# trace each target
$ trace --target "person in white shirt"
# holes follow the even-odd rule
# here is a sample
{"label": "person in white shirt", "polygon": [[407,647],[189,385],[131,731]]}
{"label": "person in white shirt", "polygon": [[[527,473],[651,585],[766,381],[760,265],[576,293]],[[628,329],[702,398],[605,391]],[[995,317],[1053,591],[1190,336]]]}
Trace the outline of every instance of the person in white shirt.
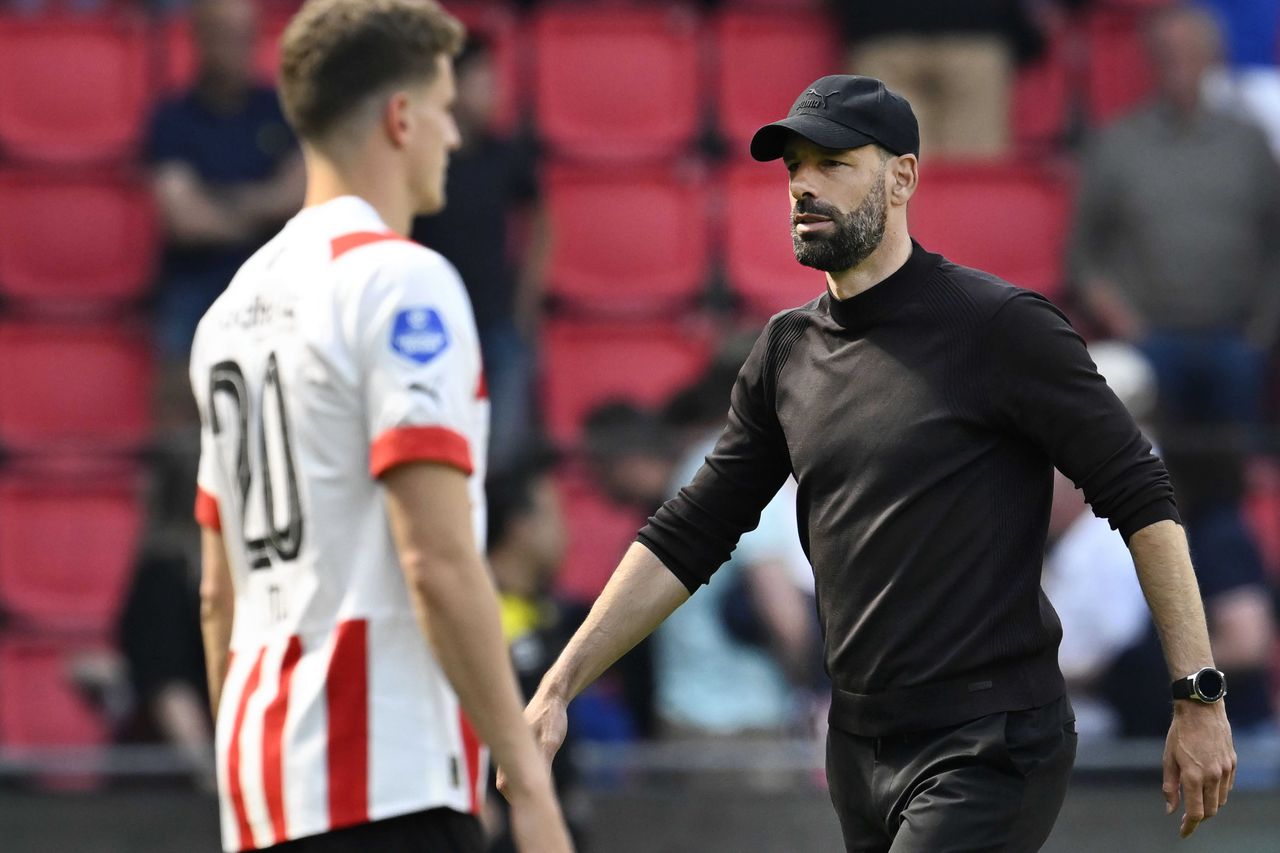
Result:
{"label": "person in white shirt", "polygon": [[432,0],[309,0],[282,36],[281,95],[286,114],[303,145],[308,181],[305,208],[244,265],[198,326],[190,374],[202,425],[197,516],[203,529],[203,630],[214,711],[224,849],[480,851],[484,844],[478,820],[487,774],[486,743],[506,772],[515,839],[523,851],[571,850],[546,763],[522,719],[517,687],[502,638],[494,587],[476,543],[484,541],[483,488],[489,409],[474,321],[464,287],[446,259],[404,239],[414,215],[440,209],[449,151],[458,146],[451,61],[462,43],[463,27]]}

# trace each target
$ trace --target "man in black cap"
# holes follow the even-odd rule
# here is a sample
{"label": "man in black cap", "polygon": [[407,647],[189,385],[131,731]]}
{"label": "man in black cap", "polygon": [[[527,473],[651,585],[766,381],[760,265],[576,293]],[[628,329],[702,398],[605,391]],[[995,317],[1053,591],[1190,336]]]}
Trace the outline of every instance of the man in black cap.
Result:
{"label": "man in black cap", "polygon": [[788,475],[796,475],[801,539],[814,569],[827,668],[833,684],[827,763],[832,798],[850,851],[1035,851],[1046,840],[1062,803],[1075,751],[1074,721],[1056,659],[1061,627],[1039,584],[1055,465],[1128,542],[1173,675],[1173,717],[1163,763],[1167,811],[1185,796],[1184,837],[1225,802],[1234,777],[1235,755],[1222,702],[1226,680],[1213,666],[1203,610],[1167,473],[1061,313],[1040,296],[928,252],[908,237],[906,207],[918,184],[918,128],[909,104],[872,78],[822,77],[801,95],[786,118],[759,130],[751,144],[755,159],[785,161],[792,199],[792,235],[798,262],[827,272],[827,292],[771,319],[735,381],[726,430],[695,479],[651,518],[525,713],[545,753],[553,755],[565,732],[567,702],[695,591],[726,558]]}

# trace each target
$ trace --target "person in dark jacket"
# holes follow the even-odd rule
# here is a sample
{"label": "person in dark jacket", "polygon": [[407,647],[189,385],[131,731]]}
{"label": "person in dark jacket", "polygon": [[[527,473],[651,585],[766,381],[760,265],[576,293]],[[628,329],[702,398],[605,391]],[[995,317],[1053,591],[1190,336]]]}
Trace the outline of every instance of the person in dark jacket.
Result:
{"label": "person in dark jacket", "polygon": [[827,272],[827,292],[772,319],[737,376],[726,429],[694,480],[652,517],[529,705],[525,716],[549,757],[565,731],[567,705],[598,673],[674,611],[723,563],[789,474],[796,477],[800,537],[814,570],[832,697],[826,766],[831,793],[849,851],[1037,850],[1049,835],[1063,800],[1075,752],[1074,721],[1056,656],[1062,628],[1040,586],[1055,466],[1080,486],[1095,512],[1117,528],[1128,545],[1164,645],[1175,702],[1164,762],[1164,789],[1170,813],[1185,796],[1184,837],[1217,811],[1230,789],[1236,762],[1224,705],[1225,675],[1215,670],[1200,596],[1166,469],[1089,358],[1082,340],[1048,300],[985,273],[956,265],[910,240],[906,211],[918,183],[919,132],[911,106],[877,79],[830,75],[816,81],[798,97],[788,117],[759,130],[750,145],[755,160],[784,160],[792,202],[792,238],[798,262]]}

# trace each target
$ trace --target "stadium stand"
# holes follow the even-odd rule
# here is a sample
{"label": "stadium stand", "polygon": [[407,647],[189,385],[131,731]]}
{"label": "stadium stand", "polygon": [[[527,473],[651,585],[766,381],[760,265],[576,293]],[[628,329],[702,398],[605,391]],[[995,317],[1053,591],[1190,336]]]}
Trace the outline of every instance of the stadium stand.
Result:
{"label": "stadium stand", "polygon": [[1070,53],[1074,35],[1064,22],[1047,34],[1047,45],[1044,55],[1035,62],[1020,69],[1016,77],[1012,101],[1011,127],[1017,149],[1030,152],[1051,151],[1066,140],[1074,110]]}
{"label": "stadium stand", "polygon": [[709,96],[700,83],[697,17],[684,7],[629,7],[603,8],[553,4],[538,12],[533,22],[535,118],[542,137],[555,152],[568,156],[613,161],[655,159],[681,154],[698,132],[703,108]]}
{"label": "stadium stand", "polygon": [[[0,365],[0,546],[0,609],[13,619],[0,633],[0,745],[94,745],[107,738],[106,725],[70,684],[67,661],[78,651],[106,644],[103,632],[115,616],[143,524],[134,468],[108,476],[55,469],[66,451],[110,462],[151,442],[150,350],[137,308],[150,283],[158,237],[147,194],[130,167],[151,102],[190,83],[195,63],[189,24],[182,15],[146,19],[123,1],[89,14],[0,14]],[[655,405],[702,371],[711,347],[694,316],[706,286],[720,271],[745,314],[758,320],[823,293],[822,275],[796,265],[785,228],[782,167],[745,162],[742,150],[756,126],[783,113],[802,86],[842,64],[820,0],[728,0],[709,12],[684,5],[519,4],[446,0],[446,5],[492,44],[499,69],[499,129],[530,128],[551,154],[546,191],[557,240],[547,280],[559,309],[545,324],[542,397],[552,437],[573,446],[584,414],[613,397]],[[1151,90],[1139,28],[1144,13],[1165,0],[1100,0],[1051,35],[1047,55],[1020,73],[1014,98],[1013,133],[1030,164],[956,165],[927,161],[912,212],[913,230],[927,247],[1059,297],[1070,183],[1045,166],[1073,136],[1077,119],[1096,125],[1125,113]],[[573,469],[558,478],[569,529],[569,552],[556,586],[564,597],[587,602],[596,596],[637,529],[635,511],[616,507]],[[1280,562],[1280,487],[1271,476],[1252,492],[1248,515],[1274,567]],[[296,2],[266,0],[256,65],[265,79],[278,68],[276,40]],[[708,120],[732,156],[712,179],[671,163],[692,156]]]}
{"label": "stadium stand", "polygon": [[673,392],[697,378],[710,356],[710,342],[697,330],[681,325],[660,323],[559,321],[549,324],[545,336],[545,360],[543,382],[546,421],[553,439],[572,445],[584,416],[598,405],[619,398],[645,405],[662,404]]}
{"label": "stadium stand", "polygon": [[0,326],[0,385],[0,445],[13,452],[31,453],[65,451],[105,453],[138,450],[150,439],[150,414],[151,360],[145,337],[132,325],[6,323]]}
{"label": "stadium stand", "polygon": [[150,195],[127,176],[116,173],[68,176],[50,169],[0,172],[0,194],[7,202],[0,206],[0,295],[29,307],[79,313],[141,299],[150,285],[156,236]]}
{"label": "stadium stand", "polygon": [[1086,13],[1085,26],[1088,50],[1084,87],[1088,114],[1092,124],[1101,125],[1117,118],[1138,105],[1152,90],[1152,78],[1141,37],[1142,6],[1159,5],[1154,3],[1134,4],[1134,8],[1111,8],[1103,6]]}
{"label": "stadium stand", "polygon": [[1053,173],[1035,166],[996,164],[985,166],[933,164],[921,165],[921,186],[911,201],[910,219],[913,236],[929,249],[943,254],[957,263],[978,267],[1054,299],[1063,295],[1063,257],[1065,236],[1070,213],[1070,199],[1066,183]]}
{"label": "stadium stand", "polygon": [[557,483],[567,530],[567,549],[563,564],[555,579],[556,592],[560,597],[573,602],[588,603],[593,601],[603,589],[619,560],[631,543],[642,520],[635,510],[611,503],[594,488],[581,472],[571,472],[558,478]]}
{"label": "stadium stand", "polygon": [[550,296],[561,298],[567,307],[583,307],[597,314],[636,314],[693,305],[709,275],[707,183],[699,170],[591,168],[562,165],[547,170],[546,191],[551,218],[562,238],[554,242],[548,274]]}
{"label": "stadium stand", "polygon": [[[730,7],[720,12],[711,24],[714,46],[712,61],[720,132],[726,137],[731,152],[742,153],[757,128],[787,112],[799,92],[809,83],[839,67],[839,44],[829,20],[817,11],[740,8]],[[764,62],[761,57],[786,57],[784,62]]]}
{"label": "stadium stand", "polygon": [[96,746],[104,743],[108,735],[108,725],[71,683],[69,672],[72,659],[78,653],[105,645],[103,641],[94,641],[8,636],[0,641],[0,735],[7,746],[22,747],[58,746]]}
{"label": "stadium stand", "polygon": [[141,20],[128,13],[101,17],[21,16],[0,14],[0,149],[6,157],[28,161],[58,164],[108,161],[129,155],[137,143],[148,102],[148,31]]}
{"label": "stadium stand", "polygon": [[142,512],[138,502],[137,474],[131,471],[93,478],[51,476],[39,469],[0,476],[0,606],[19,623],[46,630],[105,633],[113,626],[129,577],[143,525]]}

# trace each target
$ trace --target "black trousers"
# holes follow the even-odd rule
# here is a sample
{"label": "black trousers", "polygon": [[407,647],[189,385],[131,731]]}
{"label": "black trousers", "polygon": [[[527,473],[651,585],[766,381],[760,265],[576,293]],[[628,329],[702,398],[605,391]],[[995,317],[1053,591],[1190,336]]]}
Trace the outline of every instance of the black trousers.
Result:
{"label": "black trousers", "polygon": [[340,829],[287,842],[266,849],[272,853],[484,853],[483,834],[478,820],[473,816],[445,808],[436,808]]}
{"label": "black trousers", "polygon": [[1035,853],[1049,836],[1064,799],[1076,750],[1074,715],[1066,696],[1045,706],[1029,710],[994,714],[950,728],[888,737],[861,737],[832,727],[827,741],[827,772],[830,790],[848,853]]}

